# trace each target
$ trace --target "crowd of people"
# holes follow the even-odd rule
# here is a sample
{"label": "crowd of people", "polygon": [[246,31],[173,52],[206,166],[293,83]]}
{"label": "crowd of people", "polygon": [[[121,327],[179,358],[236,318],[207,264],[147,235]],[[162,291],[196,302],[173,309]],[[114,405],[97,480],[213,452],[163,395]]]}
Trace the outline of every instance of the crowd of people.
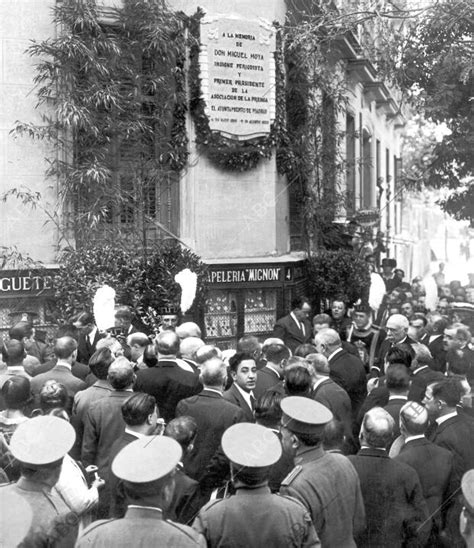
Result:
{"label": "crowd of people", "polygon": [[59,327],[52,347],[36,339],[33,326],[25,320],[12,326],[3,345],[0,375],[0,545],[29,547],[182,546],[249,546],[398,547],[474,547],[474,353],[470,329],[450,315],[447,287],[457,301],[461,288],[438,279],[438,309],[427,311],[421,278],[406,284],[392,259],[382,263],[387,294],[378,312],[363,301],[349,308],[344,299],[334,299],[326,313],[312,315],[311,303],[303,296],[294,299],[289,314],[278,320],[265,342],[244,334],[231,351],[207,344],[197,323],[179,323],[177,314],[165,315],[159,332],[151,336],[135,329],[131,309],[118,306],[113,330],[99,332],[89,311]]}

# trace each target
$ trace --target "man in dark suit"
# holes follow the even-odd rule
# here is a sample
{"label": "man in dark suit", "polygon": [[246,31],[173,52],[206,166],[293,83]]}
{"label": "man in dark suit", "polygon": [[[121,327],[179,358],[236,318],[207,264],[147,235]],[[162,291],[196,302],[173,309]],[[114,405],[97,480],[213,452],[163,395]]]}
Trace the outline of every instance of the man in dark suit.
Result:
{"label": "man in dark suit", "polygon": [[182,448],[183,456],[176,469],[175,478],[175,488],[172,501],[167,512],[167,518],[176,522],[190,525],[201,507],[200,500],[199,482],[189,477],[184,470],[183,461],[186,455],[193,450],[194,441],[197,434],[197,425],[195,420],[189,416],[182,416],[174,419],[166,426],[164,434],[178,442]]}
{"label": "man in dark suit", "polygon": [[[88,383],[86,379],[90,374],[90,370],[87,364],[79,362],[77,358],[76,358],[71,367],[72,374],[76,377]],[[79,336],[79,330],[71,324],[61,325],[57,330],[55,337],[56,339],[68,336],[73,338],[78,342]],[[33,377],[51,370],[57,364],[57,357],[53,355],[49,360],[43,363],[34,370]],[[79,342],[78,344],[78,355],[79,353]]]}
{"label": "man in dark suit", "polygon": [[269,388],[283,392],[283,372],[286,361],[290,358],[290,352],[287,346],[276,344],[271,344],[265,348],[265,353],[266,365],[261,369],[257,373],[256,385],[254,391],[255,398],[257,399],[266,392]]}
{"label": "man in dark suit", "polygon": [[74,398],[71,419],[71,423],[74,427],[76,431],[76,440],[73,448],[71,451],[71,455],[80,460],[84,427],[84,417],[92,403],[107,396],[113,389],[108,380],[108,370],[115,358],[112,354],[109,348],[101,348],[94,353],[90,360],[90,368],[92,373],[97,379],[92,386],[77,393]]}
{"label": "man in dark suit", "polygon": [[386,387],[389,393],[388,403],[383,408],[390,414],[394,421],[394,439],[400,435],[399,418],[400,409],[406,404],[408,397],[408,392],[410,384],[410,378],[408,370],[403,364],[392,364],[387,367],[386,376]]}
{"label": "man in dark suit", "polygon": [[219,447],[223,432],[231,425],[245,420],[244,412],[238,406],[225,400],[222,395],[227,375],[226,365],[218,358],[212,358],[205,361],[201,366],[201,380],[204,386],[203,390],[199,394],[180,401],[177,406],[176,413],[177,417],[184,415],[192,417],[196,421],[197,427],[197,434],[193,444],[193,449],[184,456],[184,469],[189,476],[199,481],[204,477],[206,467]]}
{"label": "man in dark suit", "polygon": [[121,415],[125,424],[125,428],[121,436],[116,439],[111,446],[109,456],[109,465],[102,476],[106,481],[105,488],[99,494],[99,513],[103,515],[111,514],[109,515],[114,518],[123,517],[125,510],[124,502],[119,491],[119,480],[111,470],[111,464],[119,452],[130,443],[145,436],[150,436],[154,434],[157,428],[158,412],[155,399],[151,395],[140,393],[131,394],[121,405]]}
{"label": "man in dark suit", "polygon": [[343,423],[346,441],[349,446],[353,446],[352,425],[352,411],[350,398],[346,391],[338,384],[330,378],[330,367],[327,358],[321,354],[310,354],[305,358],[309,364],[313,380],[312,391],[311,397],[316,401],[326,406],[333,414],[335,418]]}
{"label": "man in dark suit", "polygon": [[[458,413],[457,408],[463,392],[458,379],[451,377],[443,381],[427,386],[423,402],[433,423],[430,433],[429,438],[435,444],[451,451],[454,457],[453,467],[453,490],[459,490],[463,474],[468,470],[474,468],[474,421],[468,417]],[[459,518],[462,506],[459,498],[453,498],[452,503],[447,511],[446,524],[446,532],[450,540],[450,546],[464,546],[459,530]]]}
{"label": "man in dark suit", "polygon": [[361,448],[357,455],[348,457],[359,475],[366,512],[367,528],[356,539],[357,545],[369,548],[412,546],[424,546],[430,532],[430,521],[427,521],[428,511],[417,474],[411,467],[389,458],[385,448],[392,440],[394,423],[392,417],[383,409],[376,407],[366,413],[363,420],[360,436]]}
{"label": "man in dark suit", "polygon": [[435,313],[430,315],[430,318],[427,326],[427,330],[429,334],[428,344],[427,345],[433,358],[433,362],[430,367],[435,370],[444,373],[446,370],[446,352],[444,342],[444,332],[448,324],[447,318]]}
{"label": "man in dark suit", "polygon": [[95,351],[98,342],[101,338],[105,337],[105,333],[100,333],[95,324],[93,314],[89,312],[85,312],[80,315],[74,323],[74,326],[79,330],[78,341],[78,356],[77,358],[80,363],[87,364],[90,358]]}
{"label": "man in dark suit", "polygon": [[275,324],[272,336],[281,339],[293,354],[297,346],[311,342],[312,330],[311,324],[308,318],[311,312],[311,307],[306,297],[298,297],[292,301],[290,314],[279,319]]}
{"label": "man in dark suit", "polygon": [[202,390],[202,386],[199,380],[198,374],[193,371],[192,367],[183,360],[176,358],[179,351],[180,340],[174,331],[166,330],[157,335],[155,344],[158,355],[158,361],[156,366],[138,371],[134,390],[145,392],[155,397],[159,409],[160,415],[166,422],[170,422],[175,417],[176,407],[179,401],[196,394]]}
{"label": "man in dark suit", "polygon": [[255,388],[256,384],[257,369],[255,360],[250,355],[243,353],[237,353],[229,359],[229,368],[233,381],[232,386],[224,392],[223,396],[225,400],[239,407],[242,411],[246,422],[255,422],[254,411],[255,398],[253,392]]}
{"label": "man in dark suit", "polygon": [[56,365],[50,370],[44,373],[38,375],[31,380],[31,388],[36,400],[36,403],[39,407],[39,394],[44,383],[49,380],[54,380],[62,384],[66,387],[68,394],[68,400],[67,411],[71,413],[74,397],[76,393],[87,388],[86,383],[74,376],[71,371],[72,365],[76,360],[77,354],[77,342],[71,337],[65,337],[57,338],[54,347],[54,352],[57,359]]}
{"label": "man in dark suit", "polygon": [[427,331],[428,320],[425,314],[417,312],[412,317],[409,321],[410,323],[410,328],[411,338],[422,344],[427,345],[429,344],[429,334]]}
{"label": "man in dark suit", "polygon": [[393,314],[388,319],[385,329],[387,333],[386,338],[380,346],[379,352],[371,369],[371,376],[382,376],[385,372],[385,368],[387,364],[387,356],[394,347],[400,347],[408,351],[413,358],[414,354],[414,351],[412,347],[417,342],[409,337],[408,338],[409,321],[403,314]]}
{"label": "man in dark suit", "polygon": [[444,332],[444,347],[446,351],[446,367],[449,371],[450,361],[450,357],[454,358],[456,361],[458,357],[468,364],[468,368],[465,374],[468,381],[471,387],[474,387],[474,352],[468,345],[471,341],[471,334],[469,330],[464,324],[456,323],[446,328]]}
{"label": "man in dark suit", "polygon": [[[25,321],[20,321],[9,329],[9,336],[10,340],[16,340],[22,343],[25,349],[25,355],[23,359],[23,366],[27,374],[31,376],[34,376],[41,363],[37,357],[26,352],[26,346],[33,335],[33,330],[31,324]],[[3,356],[3,349],[2,354]]]}
{"label": "man in dark suit", "polygon": [[315,344],[318,352],[322,354],[328,359],[330,370],[330,377],[344,389],[348,394],[351,400],[353,417],[355,417],[366,395],[366,377],[364,365],[358,357],[343,350],[340,337],[336,331],[332,329],[323,329],[315,336]]}
{"label": "man in dark suit", "polygon": [[425,408],[418,403],[409,401],[400,409],[400,429],[404,440],[404,444],[395,459],[412,467],[417,472],[432,521],[432,528],[428,546],[436,546],[440,545],[439,533],[444,529],[446,503],[451,495],[450,489],[453,466],[453,456],[451,452],[430,442],[424,435],[428,425],[428,414]]}
{"label": "man in dark suit", "polygon": [[84,466],[97,465],[99,476],[107,475],[110,464],[110,446],[121,436],[125,429],[125,423],[122,417],[121,408],[124,401],[134,394],[132,389],[134,378],[133,368],[126,358],[117,358],[110,366],[108,372],[108,380],[113,389],[107,396],[92,403],[84,416],[84,431],[82,447],[82,462]]}
{"label": "man in dark suit", "polygon": [[133,314],[130,306],[123,305],[118,307],[115,311],[115,325],[114,332],[126,338],[130,335],[139,332],[132,324]]}
{"label": "man in dark suit", "polygon": [[397,266],[397,263],[395,259],[386,257],[382,259],[381,263],[382,271],[382,278],[385,284],[386,288],[386,292],[389,293],[399,286],[400,282],[399,278],[394,275],[394,270]]}
{"label": "man in dark suit", "polygon": [[432,369],[433,359],[429,350],[428,347],[422,344],[417,344],[412,346],[415,352],[415,356],[412,361],[410,369],[411,369],[411,382],[408,397],[409,400],[421,403],[424,397],[426,388],[428,385],[445,379],[445,376],[439,371]]}

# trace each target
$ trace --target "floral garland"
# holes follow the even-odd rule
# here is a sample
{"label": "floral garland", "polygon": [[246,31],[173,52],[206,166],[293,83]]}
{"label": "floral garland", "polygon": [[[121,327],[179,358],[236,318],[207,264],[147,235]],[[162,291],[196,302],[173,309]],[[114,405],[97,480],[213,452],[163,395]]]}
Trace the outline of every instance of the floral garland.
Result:
{"label": "floral garland", "polygon": [[220,133],[211,131],[209,125],[209,119],[205,112],[205,102],[202,97],[199,61],[200,37],[200,22],[205,13],[200,9],[190,18],[188,23],[189,33],[190,67],[189,69],[190,111],[194,121],[198,148],[202,149],[213,164],[222,169],[233,171],[245,171],[255,168],[261,159],[272,157],[273,149],[277,148],[277,165],[279,173],[285,173],[288,165],[288,138],[286,130],[285,87],[285,75],[281,32],[279,28],[276,35],[276,50],[275,54],[276,72],[276,108],[275,119],[270,129],[269,135],[246,141],[238,141],[224,137]]}

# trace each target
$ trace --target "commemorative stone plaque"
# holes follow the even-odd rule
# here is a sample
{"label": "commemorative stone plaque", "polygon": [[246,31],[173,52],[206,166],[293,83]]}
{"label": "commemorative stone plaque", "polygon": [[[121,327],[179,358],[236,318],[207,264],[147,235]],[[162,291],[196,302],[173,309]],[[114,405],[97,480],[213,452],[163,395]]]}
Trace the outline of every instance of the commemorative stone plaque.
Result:
{"label": "commemorative stone plaque", "polygon": [[200,64],[202,92],[211,131],[218,131],[225,137],[243,140],[268,135],[272,123],[275,117],[275,29],[271,23],[265,20],[248,20],[236,17],[206,17],[201,20],[201,39]]}

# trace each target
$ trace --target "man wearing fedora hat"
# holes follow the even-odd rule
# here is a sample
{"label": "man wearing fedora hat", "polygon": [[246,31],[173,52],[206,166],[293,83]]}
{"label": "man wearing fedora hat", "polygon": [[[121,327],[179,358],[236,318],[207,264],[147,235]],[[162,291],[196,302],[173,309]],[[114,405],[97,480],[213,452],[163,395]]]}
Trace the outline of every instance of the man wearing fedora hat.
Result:
{"label": "man wearing fedora hat", "polygon": [[346,457],[340,454],[325,452],[322,446],[322,438],[324,427],[334,416],[324,405],[308,398],[295,396],[284,398],[281,403],[282,413],[281,426],[282,444],[284,449],[294,454],[296,466],[282,482],[280,493],[298,498],[308,509],[323,547],[357,547],[354,538],[365,528],[365,512],[359,479],[355,469]]}
{"label": "man wearing fedora hat", "polygon": [[395,277],[394,270],[397,266],[396,260],[392,258],[385,258],[381,260],[382,273],[382,277],[385,284],[387,293],[389,293],[398,286],[400,282],[399,278]]}
{"label": "man wearing fedora hat", "polygon": [[131,546],[137,547],[166,546],[179,548],[205,546],[204,538],[189,527],[164,519],[163,515],[172,501],[174,489],[174,476],[176,468],[182,457],[182,450],[178,442],[169,437],[159,436],[144,436],[125,446],[117,455],[112,464],[112,472],[122,481],[122,490],[127,508],[125,516],[121,519],[96,521],[84,530],[77,543],[75,548]]}
{"label": "man wearing fedora hat", "polygon": [[309,547],[319,546],[319,542],[308,511],[300,502],[291,497],[272,494],[268,485],[268,480],[271,467],[280,459],[282,452],[281,444],[275,433],[261,425],[249,423],[238,423],[228,428],[222,438],[222,449],[231,464],[231,472],[236,494],[229,498],[212,501],[202,508],[193,525],[194,529],[205,536],[208,547],[227,546],[240,546],[260,548],[265,545],[274,548],[292,546]]}
{"label": "man wearing fedora hat", "polygon": [[25,546],[49,546],[57,548],[73,546],[77,535],[78,516],[71,512],[63,499],[53,492],[53,488],[59,479],[63,458],[72,447],[75,439],[74,429],[68,422],[53,416],[39,416],[24,422],[18,426],[11,438],[10,449],[13,456],[20,462],[21,476],[17,483],[0,487],[0,500],[2,500],[2,514],[11,494],[19,496],[28,504],[32,511],[31,524],[23,541]]}

